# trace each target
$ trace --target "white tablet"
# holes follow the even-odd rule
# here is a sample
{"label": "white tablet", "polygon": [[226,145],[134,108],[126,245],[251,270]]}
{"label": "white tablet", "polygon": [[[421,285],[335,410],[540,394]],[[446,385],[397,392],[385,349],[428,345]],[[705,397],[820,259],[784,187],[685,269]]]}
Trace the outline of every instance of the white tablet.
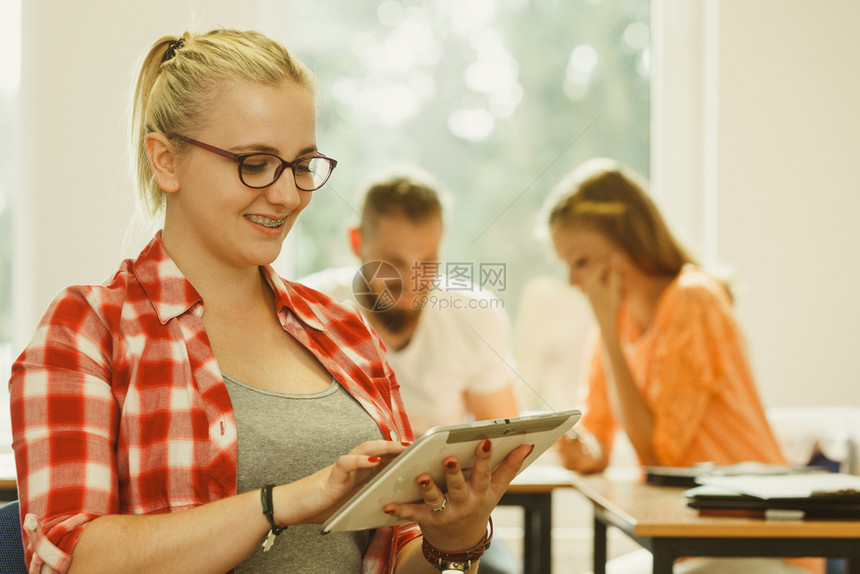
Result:
{"label": "white tablet", "polygon": [[515,447],[524,444],[535,444],[534,449],[525,460],[520,472],[532,463],[579,420],[581,413],[577,410],[572,410],[436,427],[429,430],[393,460],[324,523],[322,529],[323,533],[363,530],[403,523],[408,521],[384,514],[383,507],[389,503],[414,503],[423,500],[415,478],[426,472],[440,488],[445,489],[445,475],[442,461],[449,456],[456,456],[467,477],[474,463],[476,449],[481,440],[490,439],[493,443],[491,463],[494,470]]}

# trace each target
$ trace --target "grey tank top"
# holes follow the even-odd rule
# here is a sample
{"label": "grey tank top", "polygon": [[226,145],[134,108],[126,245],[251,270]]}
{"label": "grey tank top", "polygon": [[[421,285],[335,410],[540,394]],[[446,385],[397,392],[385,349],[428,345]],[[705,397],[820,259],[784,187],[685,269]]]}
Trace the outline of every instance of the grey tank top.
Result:
{"label": "grey tank top", "polygon": [[[383,438],[378,425],[353,397],[335,380],[324,390],[317,393],[296,395],[272,392],[242,383],[226,373],[222,373],[232,402],[238,431],[238,493],[261,488],[266,484],[285,484],[301,479],[334,462],[361,442]],[[371,533],[367,531],[321,535],[319,524],[304,524],[291,526],[277,537],[270,551],[264,553],[259,545],[235,570],[239,574],[293,573],[299,574],[360,573],[363,556],[368,546]]]}

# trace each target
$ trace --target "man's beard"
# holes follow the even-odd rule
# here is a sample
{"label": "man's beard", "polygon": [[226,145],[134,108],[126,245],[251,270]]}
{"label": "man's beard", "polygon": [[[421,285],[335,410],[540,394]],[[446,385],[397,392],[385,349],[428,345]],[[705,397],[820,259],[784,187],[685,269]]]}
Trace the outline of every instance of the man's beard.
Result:
{"label": "man's beard", "polygon": [[400,334],[414,326],[418,319],[420,312],[417,310],[393,306],[383,310],[375,310],[374,305],[377,295],[370,293],[359,293],[355,295],[366,311],[372,315],[375,321],[387,331],[394,334]]}

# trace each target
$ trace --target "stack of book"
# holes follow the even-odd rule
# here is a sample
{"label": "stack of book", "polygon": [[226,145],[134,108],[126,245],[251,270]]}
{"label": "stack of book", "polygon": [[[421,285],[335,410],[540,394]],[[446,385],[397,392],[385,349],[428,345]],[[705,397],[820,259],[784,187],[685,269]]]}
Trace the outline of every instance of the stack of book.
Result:
{"label": "stack of book", "polygon": [[804,473],[715,476],[702,476],[695,479],[699,485],[684,491],[689,506],[698,510],[701,515],[720,516],[746,516],[770,519],[813,519],[817,520],[838,519],[860,519],[860,476],[838,473],[808,472]]}
{"label": "stack of book", "polygon": [[718,465],[711,463],[700,463],[692,466],[686,467],[644,466],[647,483],[663,486],[692,487],[700,483],[699,479],[710,477],[739,476],[747,476],[754,475],[758,476],[779,475],[814,472],[820,470],[812,467],[794,467],[786,465],[750,461],[729,465]]}

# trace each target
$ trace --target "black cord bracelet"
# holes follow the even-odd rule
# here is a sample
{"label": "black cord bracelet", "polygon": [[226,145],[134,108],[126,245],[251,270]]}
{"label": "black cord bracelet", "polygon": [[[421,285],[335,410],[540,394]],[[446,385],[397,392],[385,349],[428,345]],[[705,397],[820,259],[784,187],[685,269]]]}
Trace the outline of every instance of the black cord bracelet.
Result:
{"label": "black cord bracelet", "polygon": [[278,535],[287,529],[287,527],[277,527],[274,520],[273,495],[272,491],[275,486],[274,484],[264,485],[261,491],[261,501],[264,514],[271,527],[271,530],[274,535]]}
{"label": "black cord bracelet", "polygon": [[270,525],[271,529],[266,538],[263,544],[264,551],[268,551],[274,543],[274,537],[280,534],[288,528],[287,526],[281,527],[276,526],[274,518],[273,497],[272,489],[276,486],[273,484],[267,484],[261,490],[261,501],[263,513]]}

